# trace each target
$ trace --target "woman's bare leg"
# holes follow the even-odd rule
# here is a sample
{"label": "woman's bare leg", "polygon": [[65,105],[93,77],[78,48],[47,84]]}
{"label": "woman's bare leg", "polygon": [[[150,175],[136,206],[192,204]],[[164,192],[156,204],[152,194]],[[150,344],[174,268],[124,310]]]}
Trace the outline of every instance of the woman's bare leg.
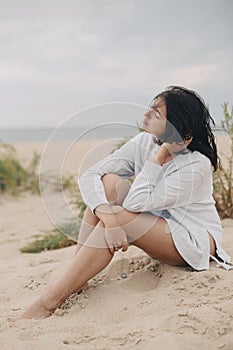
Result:
{"label": "woman's bare leg", "polygon": [[[124,180],[117,175],[113,174],[107,174],[102,177],[102,179],[107,199],[111,205],[121,205],[129,190],[130,186],[129,182]],[[99,218],[93,214],[91,210],[87,207],[85,210],[82,221],[78,237],[78,240],[75,251],[74,256],[76,255],[86,241],[93,230],[98,223],[99,222]],[[78,292],[88,289],[88,282],[86,281],[83,286],[76,291]]]}
{"label": "woman's bare leg", "polygon": [[[100,221],[95,228],[85,243],[80,249],[74,258],[69,268],[61,278],[55,283],[37,300],[27,309],[20,315],[12,320],[15,321],[26,318],[42,318],[50,316],[64,301],[65,299],[79,288],[88,280],[93,277],[105,268],[111,260],[113,256],[106,244],[105,237],[105,229],[103,223]],[[96,241],[96,237],[98,237],[98,242]],[[94,245],[100,245],[97,247]]]}
{"label": "woman's bare leg", "polygon": [[[87,207],[85,210],[80,228],[78,237],[78,241],[76,246],[75,248],[74,257],[76,256],[78,252],[81,248],[83,244],[88,238],[91,233],[94,229],[97,224],[98,224],[99,220],[99,218],[93,214],[91,210]],[[87,290],[89,287],[87,280],[76,292],[79,293],[84,290]]]}
{"label": "woman's bare leg", "polygon": [[[118,206],[113,206],[112,210],[116,212],[117,218],[119,223],[124,230],[128,238],[129,243],[140,248],[148,254],[151,258],[157,259],[170,265],[187,265],[186,261],[182,257],[177,250],[174,244],[171,233],[169,229],[169,226],[164,218],[155,216],[148,213],[132,213]],[[210,251],[213,256],[215,251],[215,246],[213,242],[213,239],[209,233],[210,245]]]}
{"label": "woman's bare leg", "polygon": [[81,224],[78,237],[78,240],[74,255],[75,256],[82,246],[85,241],[86,241],[93,230],[98,223],[99,222],[99,218],[93,214],[91,210],[87,207],[85,210]]}
{"label": "woman's bare leg", "polygon": [[[116,174],[107,174],[102,177],[102,181],[104,186],[106,197],[108,200],[110,205],[121,205],[128,192],[130,188],[129,182],[124,180]],[[85,210],[80,229],[78,237],[78,241],[75,252],[74,256],[75,256],[89,236],[94,228],[98,224],[99,220],[98,217],[93,214],[91,210],[87,207]]]}
{"label": "woman's bare leg", "polygon": [[[83,246],[82,246],[73,260],[70,267],[60,279],[55,283],[34,303],[22,314],[14,319],[16,320],[26,318],[40,318],[50,316],[63,302],[67,297],[83,285],[89,279],[93,277],[107,266],[111,260],[113,256],[106,244],[105,237],[105,229],[103,223],[100,221],[92,232]],[[124,229],[128,237],[132,244],[144,250],[149,256],[174,265],[185,265],[184,261],[177,251],[173,243],[171,236],[167,231],[166,221],[162,219],[149,214],[138,214],[129,212],[118,206],[112,207],[116,212],[117,218],[120,224]]]}
{"label": "woman's bare leg", "polygon": [[187,264],[181,256],[177,250],[175,246],[170,232],[169,227],[165,219],[148,213],[136,213],[130,212],[118,206],[113,206],[112,208],[116,213],[118,222],[124,230],[127,236],[129,243],[138,247],[145,251],[148,255],[154,259],[157,259],[170,265],[185,265]]}
{"label": "woman's bare leg", "polygon": [[[130,186],[129,182],[124,180],[117,175],[113,174],[107,174],[102,177],[103,184],[105,191],[106,197],[110,205],[121,205],[129,190]],[[99,218],[93,214],[91,210],[87,207],[85,210],[80,229],[78,237],[78,241],[75,253],[76,254],[88,238],[94,228],[99,222]]]}
{"label": "woman's bare leg", "polygon": [[[107,246],[105,239],[105,229],[103,223],[87,208],[85,212],[79,236],[80,242],[71,265],[67,272],[51,287],[20,316],[15,318],[15,320],[23,318],[38,318],[47,317],[51,315],[57,307],[59,307],[68,296],[74,292],[83,288],[89,279],[93,277],[109,264],[112,258],[112,254]],[[111,204],[121,204],[123,201],[130,187],[129,183],[123,180],[117,175],[112,174],[109,176],[107,175],[103,177],[103,181],[107,198]]]}

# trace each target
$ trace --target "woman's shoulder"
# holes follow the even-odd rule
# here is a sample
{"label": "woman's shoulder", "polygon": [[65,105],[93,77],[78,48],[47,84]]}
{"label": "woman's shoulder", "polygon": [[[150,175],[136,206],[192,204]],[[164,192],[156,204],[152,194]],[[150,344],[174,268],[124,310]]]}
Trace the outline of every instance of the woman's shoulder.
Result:
{"label": "woman's shoulder", "polygon": [[152,142],[154,145],[154,136],[151,134],[147,132],[142,131],[140,132],[135,136],[131,139],[136,143],[142,145],[150,145]]}
{"label": "woman's shoulder", "polygon": [[199,171],[202,173],[211,171],[211,162],[209,158],[207,156],[200,152],[196,150],[192,152],[191,153],[191,158],[190,156],[191,163],[194,168],[194,170]]}
{"label": "woman's shoulder", "polygon": [[148,159],[157,151],[159,147],[154,141],[154,135],[151,134],[147,132],[142,131],[131,140],[134,142],[134,148],[136,153],[141,155],[141,156],[144,160],[145,156],[147,160]]}

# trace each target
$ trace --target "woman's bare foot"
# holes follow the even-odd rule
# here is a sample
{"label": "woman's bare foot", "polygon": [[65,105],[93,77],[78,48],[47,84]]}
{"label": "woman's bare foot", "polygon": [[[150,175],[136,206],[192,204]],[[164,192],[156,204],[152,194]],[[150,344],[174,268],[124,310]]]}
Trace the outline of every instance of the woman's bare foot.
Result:
{"label": "woman's bare foot", "polygon": [[17,316],[12,318],[9,318],[8,321],[15,322],[22,319],[37,319],[46,318],[52,315],[52,313],[56,310],[48,310],[39,299],[38,301],[36,301],[24,311],[24,312]]}
{"label": "woman's bare foot", "polygon": [[[19,315],[15,317],[7,319],[9,320],[7,321],[14,322],[15,322],[22,319],[37,319],[46,318],[52,315],[55,310],[50,310],[46,308],[43,304],[41,300],[37,300],[22,313]],[[86,282],[76,291],[78,294],[82,292],[83,290],[87,290],[89,287],[88,282]]]}

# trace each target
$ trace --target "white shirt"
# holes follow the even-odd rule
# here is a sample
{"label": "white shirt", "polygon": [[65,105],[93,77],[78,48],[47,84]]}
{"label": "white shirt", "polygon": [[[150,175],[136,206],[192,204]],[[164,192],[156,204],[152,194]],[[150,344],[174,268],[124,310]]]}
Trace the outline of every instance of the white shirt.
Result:
{"label": "white shirt", "polygon": [[209,258],[210,254],[209,239],[207,231],[211,233],[216,243],[217,255],[226,262],[230,262],[230,258],[221,247],[222,235],[223,231],[220,219],[215,206],[215,202],[212,195],[213,190],[211,162],[206,156],[197,151],[192,152],[188,149],[178,155],[171,161],[160,166],[151,160],[160,146],[154,143],[152,135],[146,132],[141,132],[113,153],[90,168],[78,180],[81,194],[86,205],[93,211],[99,204],[108,204],[101,178],[105,174],[114,173],[124,178],[136,177],[122,205],[126,210],[134,212],[147,212],[166,218],[176,247],[185,260],[195,269],[200,270],[209,268]]}

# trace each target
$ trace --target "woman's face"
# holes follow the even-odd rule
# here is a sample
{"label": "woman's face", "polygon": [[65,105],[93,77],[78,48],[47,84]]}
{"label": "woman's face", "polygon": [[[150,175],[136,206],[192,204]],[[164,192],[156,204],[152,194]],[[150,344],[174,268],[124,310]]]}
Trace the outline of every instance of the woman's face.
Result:
{"label": "woman's face", "polygon": [[159,97],[159,98],[155,100],[150,109],[145,112],[142,127],[143,130],[155,135],[159,137],[159,136],[163,135],[166,129],[167,117],[167,111],[165,103],[163,98]]}

